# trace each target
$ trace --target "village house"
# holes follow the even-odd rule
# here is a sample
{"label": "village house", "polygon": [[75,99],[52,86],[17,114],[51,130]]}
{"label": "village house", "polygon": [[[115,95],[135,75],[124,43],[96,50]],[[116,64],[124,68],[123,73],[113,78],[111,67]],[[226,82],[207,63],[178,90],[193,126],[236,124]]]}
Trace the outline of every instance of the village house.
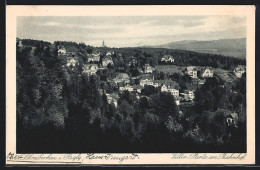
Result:
{"label": "village house", "polygon": [[152,73],[154,69],[151,65],[150,67],[150,64],[145,64],[143,68],[145,74],[146,73]]}
{"label": "village house", "polygon": [[175,98],[176,100],[179,96],[179,87],[177,83],[176,82],[169,79],[166,79],[163,83],[163,85],[161,87],[161,92],[170,92]]}
{"label": "village house", "polygon": [[139,100],[140,98],[140,94],[139,93],[135,93],[137,99]]}
{"label": "village house", "polygon": [[201,71],[201,77],[205,77],[203,78],[208,77],[213,77],[213,70],[209,68],[202,68]]}
{"label": "village house", "polygon": [[130,82],[128,83],[137,84],[137,82],[136,78],[130,77]]}
{"label": "village house", "polygon": [[222,115],[221,116],[225,122],[228,127],[236,127],[237,129],[238,125],[238,120],[239,118],[237,113],[236,112],[232,112],[228,110],[220,109],[219,109],[215,112],[213,113],[216,115],[220,115],[218,116]]}
{"label": "village house", "polygon": [[192,102],[195,97],[195,90],[193,90],[187,89],[189,90],[185,90],[184,93],[188,94],[190,100],[191,100]]}
{"label": "village house", "polygon": [[118,84],[119,88],[119,91],[123,91],[126,90],[130,92],[132,92],[134,90],[133,85],[134,84],[128,84],[130,83],[126,84],[124,83],[120,83]]}
{"label": "village house", "polygon": [[164,82],[164,80],[154,80],[153,86],[156,87],[157,87],[161,86]]}
{"label": "village house", "polygon": [[67,53],[66,48],[63,46],[59,46],[58,49],[58,54],[61,55],[66,55]]}
{"label": "village house", "polygon": [[137,68],[138,72],[142,74],[144,73],[143,70],[143,68]]}
{"label": "village house", "polygon": [[181,100],[189,101],[190,100],[189,95],[190,94],[188,94],[184,92],[185,93],[180,93]]}
{"label": "village house", "polygon": [[73,66],[73,67],[79,64],[78,61],[78,57],[67,57],[67,64],[66,64],[69,68],[69,66]]}
{"label": "village house", "polygon": [[116,54],[120,57],[122,57],[123,54],[122,53],[118,53]]}
{"label": "village house", "polygon": [[245,67],[245,66],[240,65],[238,66],[233,70],[235,71],[233,71],[236,76],[236,77],[241,78],[244,72],[245,73],[246,72]]}
{"label": "village house", "polygon": [[100,52],[94,52],[91,54],[86,55],[88,56],[88,62],[99,62],[100,58]]}
{"label": "village house", "polygon": [[184,90],[184,93],[180,93],[181,98],[186,101],[193,101],[193,100],[195,97],[195,90]]}
{"label": "village house", "polygon": [[162,85],[161,90],[163,92],[170,92],[175,98],[179,97],[179,91],[180,90],[176,89],[176,87],[167,87],[166,85]]}
{"label": "village house", "polygon": [[153,81],[154,79],[152,75],[150,74],[143,74],[141,78],[140,79],[140,85],[144,87],[146,85],[153,85]]}
{"label": "village house", "polygon": [[125,83],[120,82],[119,84],[118,82],[118,87],[119,91],[124,91],[125,89]]}
{"label": "village house", "polygon": [[177,106],[180,105],[180,101],[179,98],[174,100],[176,101],[175,102]]}
{"label": "village house", "polygon": [[106,94],[108,103],[110,104],[114,104],[115,107],[119,106],[118,105],[118,101],[117,103],[118,97],[112,94]]}
{"label": "village house", "polygon": [[73,56],[75,56],[77,52],[78,51],[76,47],[72,46],[71,48],[70,46],[67,50],[67,54]]}
{"label": "village house", "polygon": [[129,91],[130,92],[134,91],[133,90],[133,85],[131,84],[126,84],[125,86],[125,90]]}
{"label": "village house", "polygon": [[227,125],[230,126],[238,127],[238,114],[234,112],[234,113],[229,114],[226,118],[227,118]]}
{"label": "village house", "polygon": [[111,57],[112,55],[113,53],[114,55],[114,52],[108,51],[106,54],[106,56]]}
{"label": "village house", "polygon": [[99,68],[97,64],[84,64],[83,67],[83,72],[81,73],[84,73],[88,75],[95,75],[98,70],[98,68]]}
{"label": "village house", "polygon": [[199,80],[198,85],[200,86],[204,84],[205,84],[206,80]]}
{"label": "village house", "polygon": [[194,66],[188,66],[186,69],[186,73],[191,77],[193,78],[197,78],[197,71]]}
{"label": "village house", "polygon": [[183,95],[185,100],[188,100],[186,99],[193,101],[193,100],[195,97],[195,92],[198,87],[196,84],[186,84],[187,89],[185,91],[184,89],[184,94],[181,95]]}
{"label": "village house", "polygon": [[137,92],[137,93],[141,93],[144,88],[143,86],[139,85],[134,85],[133,88],[133,90]]}
{"label": "village house", "polygon": [[128,64],[130,66],[135,66],[133,67],[137,66],[137,62],[138,63],[136,58],[132,56],[131,57],[131,58]]}
{"label": "village house", "polygon": [[121,82],[125,83],[129,83],[130,82],[130,78],[128,74],[126,73],[117,73],[116,77],[113,81],[116,83],[121,83]]}
{"label": "village house", "polygon": [[199,84],[200,80],[199,78],[193,78],[191,81],[192,84],[197,85]]}
{"label": "village house", "polygon": [[173,56],[169,55],[165,55],[161,58],[161,62],[167,62],[174,63],[174,59]]}
{"label": "village house", "polygon": [[18,45],[21,49],[23,46],[22,40],[18,39],[17,38],[18,44]]}
{"label": "village house", "polygon": [[112,59],[111,56],[105,56],[102,60],[102,66],[106,67],[108,64],[114,65],[112,64],[114,64]]}

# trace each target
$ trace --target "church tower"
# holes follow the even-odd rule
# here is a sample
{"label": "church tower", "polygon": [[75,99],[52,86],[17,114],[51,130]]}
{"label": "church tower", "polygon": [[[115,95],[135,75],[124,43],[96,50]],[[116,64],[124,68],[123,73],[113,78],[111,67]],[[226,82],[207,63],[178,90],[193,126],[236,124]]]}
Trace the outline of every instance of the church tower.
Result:
{"label": "church tower", "polygon": [[104,40],[103,39],[102,46],[102,47],[106,47],[105,44]]}

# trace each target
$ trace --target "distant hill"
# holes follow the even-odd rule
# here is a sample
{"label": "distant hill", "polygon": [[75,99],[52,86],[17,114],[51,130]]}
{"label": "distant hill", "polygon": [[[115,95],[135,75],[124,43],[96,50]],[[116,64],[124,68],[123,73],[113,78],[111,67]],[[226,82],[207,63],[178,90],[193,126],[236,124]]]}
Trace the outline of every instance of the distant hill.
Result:
{"label": "distant hill", "polygon": [[190,40],[173,42],[165,44],[153,46],[149,46],[149,47],[156,48],[161,48],[176,49],[187,50],[204,53],[217,54],[227,56],[231,56],[240,58],[245,59],[246,57],[246,38],[241,38],[237,39],[224,39],[208,41],[204,41]]}

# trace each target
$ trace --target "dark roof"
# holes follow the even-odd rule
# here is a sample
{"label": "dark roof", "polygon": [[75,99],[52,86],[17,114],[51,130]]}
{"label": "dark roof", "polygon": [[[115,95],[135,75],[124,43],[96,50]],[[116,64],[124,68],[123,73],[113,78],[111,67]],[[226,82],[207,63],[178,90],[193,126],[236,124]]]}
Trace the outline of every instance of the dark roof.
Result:
{"label": "dark roof", "polygon": [[144,89],[144,87],[140,85],[134,85],[133,88],[136,89]]}
{"label": "dark roof", "polygon": [[193,82],[197,82],[201,80],[198,78],[193,78],[192,80]]}
{"label": "dark roof", "polygon": [[212,114],[212,116],[217,115],[222,115],[227,118],[229,117],[234,119],[237,124],[238,120],[238,114],[230,111],[228,110],[220,109],[216,111]]}
{"label": "dark roof", "polygon": [[101,54],[100,53],[99,51],[93,51],[92,54],[97,55]]}
{"label": "dark roof", "polygon": [[188,66],[186,69],[189,71],[196,71],[195,67],[193,66]]}
{"label": "dark roof", "polygon": [[98,65],[96,64],[85,64],[82,66],[86,69],[89,69],[93,66],[98,67]]}
{"label": "dark roof", "polygon": [[119,97],[117,93],[111,93],[110,96],[117,100],[119,99]]}
{"label": "dark roof", "polygon": [[163,84],[164,82],[164,80],[154,80],[154,83]]}
{"label": "dark roof", "polygon": [[163,83],[164,85],[168,86],[172,86],[176,85],[176,82],[171,80],[172,79],[165,79]]}
{"label": "dark roof", "polygon": [[66,57],[67,59],[67,61],[72,59],[77,60],[78,60],[78,57]]}
{"label": "dark roof", "polygon": [[245,71],[245,66],[239,65],[233,70],[236,71]]}
{"label": "dark roof", "polygon": [[56,49],[55,45],[53,44],[52,44],[48,47],[51,47],[49,48],[53,50]]}
{"label": "dark roof", "polygon": [[186,86],[188,90],[195,90],[199,87],[197,85],[193,84],[191,84],[187,83]]}
{"label": "dark roof", "polygon": [[78,50],[76,47],[72,46],[71,48],[70,46],[67,50],[67,52],[77,52]]}
{"label": "dark roof", "polygon": [[[58,49],[64,49],[65,48],[64,45],[60,45],[59,44]],[[54,45],[55,47],[55,44],[51,44]]]}
{"label": "dark roof", "polygon": [[100,57],[100,55],[98,54],[93,54],[95,53],[91,54],[87,54],[88,58]]}
{"label": "dark roof", "polygon": [[102,61],[108,60],[112,60],[113,59],[109,56],[105,56]]}
{"label": "dark roof", "polygon": [[212,73],[213,71],[213,69],[209,67],[203,67],[199,70],[202,72],[203,72],[207,69],[209,69]]}
{"label": "dark roof", "polygon": [[118,73],[116,76],[117,79],[129,79],[130,78],[128,74],[126,73]]}
{"label": "dark roof", "polygon": [[206,81],[207,80],[199,80],[199,84],[204,84]]}
{"label": "dark roof", "polygon": [[164,55],[162,58],[168,59],[171,58],[173,59],[173,56],[169,55]]}
{"label": "dark roof", "polygon": [[150,74],[143,74],[141,78],[139,79],[141,80],[143,80],[148,79],[153,80],[153,76]]}
{"label": "dark roof", "polygon": [[119,87],[124,87],[125,85],[126,84],[121,82],[119,83],[118,84]]}
{"label": "dark roof", "polygon": [[177,82],[170,80],[172,79],[166,79],[165,81],[164,79],[163,85],[165,85],[165,86],[173,88],[179,90],[180,88],[178,84],[179,83],[175,83]]}
{"label": "dark roof", "polygon": [[130,86],[131,87],[135,84],[131,83],[127,83],[127,84],[124,85],[126,86]]}
{"label": "dark roof", "polygon": [[153,67],[148,63],[147,63],[143,66],[146,67]]}

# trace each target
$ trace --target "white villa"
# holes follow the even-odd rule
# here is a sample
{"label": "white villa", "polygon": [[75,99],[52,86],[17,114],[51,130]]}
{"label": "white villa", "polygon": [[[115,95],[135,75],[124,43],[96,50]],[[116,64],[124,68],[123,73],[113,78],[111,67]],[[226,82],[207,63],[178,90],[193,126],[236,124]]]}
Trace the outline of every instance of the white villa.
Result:
{"label": "white villa", "polygon": [[150,64],[145,64],[143,70],[144,68],[144,73],[152,73],[154,69],[151,65],[150,67]]}
{"label": "white villa", "polygon": [[119,83],[119,90],[122,91],[126,90],[130,92],[131,92],[135,89],[134,88],[133,86],[129,84]]}
{"label": "white villa", "polygon": [[175,98],[176,100],[179,96],[179,87],[177,83],[171,80],[165,80],[162,86],[161,87],[161,92],[170,92]]}
{"label": "white villa", "polygon": [[146,85],[153,85],[153,81],[154,79],[152,75],[148,74],[143,74],[140,80],[140,85],[144,87]]}
{"label": "white villa", "polygon": [[241,78],[244,72],[245,74],[246,71],[245,66],[240,65],[236,67],[233,72],[234,72],[235,75],[239,78]]}
{"label": "white villa", "polygon": [[106,94],[108,103],[110,104],[114,104],[115,106],[116,108],[118,104],[116,97],[112,96],[114,95]]}
{"label": "white villa", "polygon": [[122,83],[120,82],[129,83],[130,82],[130,78],[128,74],[126,73],[117,73],[116,78],[112,80],[116,83]]}
{"label": "white villa", "polygon": [[201,77],[213,77],[213,70],[209,68],[203,68],[201,71]]}
{"label": "white villa", "polygon": [[173,56],[169,55],[164,55],[161,59],[162,62],[168,62],[173,63],[174,61],[174,60]]}
{"label": "white villa", "polygon": [[100,58],[100,52],[94,52],[91,54],[86,55],[88,56],[88,62],[99,62]]}
{"label": "white villa", "polygon": [[98,70],[98,68],[99,68],[97,64],[84,64],[83,67],[83,72],[81,72],[89,75],[95,75]]}
{"label": "white villa", "polygon": [[76,57],[68,57],[67,60],[67,64],[66,64],[69,68],[69,66],[73,66],[73,67],[79,64],[78,62],[78,58]]}
{"label": "white villa", "polygon": [[62,55],[66,55],[67,53],[66,48],[64,47],[60,47],[58,50],[58,54]]}
{"label": "white villa", "polygon": [[108,64],[114,65],[112,64],[114,64],[112,58],[109,56],[105,56],[102,60],[102,66],[106,67]]}
{"label": "white villa", "polygon": [[197,71],[194,66],[188,66],[186,70],[186,71],[189,76],[193,78],[197,78]]}

